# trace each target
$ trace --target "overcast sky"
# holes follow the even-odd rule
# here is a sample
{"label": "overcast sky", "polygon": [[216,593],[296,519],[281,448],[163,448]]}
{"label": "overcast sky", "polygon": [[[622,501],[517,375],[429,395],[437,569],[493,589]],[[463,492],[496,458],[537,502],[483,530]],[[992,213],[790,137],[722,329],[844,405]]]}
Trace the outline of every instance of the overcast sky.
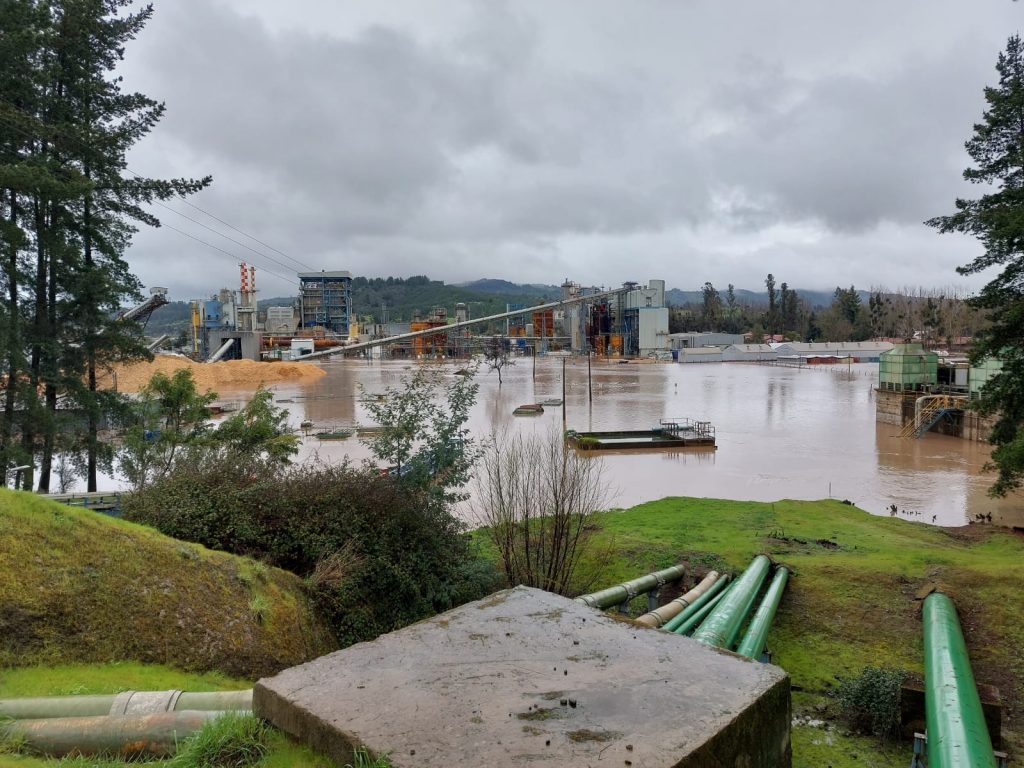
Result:
{"label": "overcast sky", "polygon": [[1003,0],[774,0],[515,0],[379,0],[156,0],[154,18],[125,56],[126,86],[166,102],[167,116],[129,158],[133,171],[156,176],[214,176],[213,186],[190,201],[273,248],[267,249],[179,201],[170,206],[261,251],[260,256],[162,208],[155,211],[163,221],[230,252],[219,252],[166,228],[139,233],[128,258],[146,285],[168,285],[174,299],[189,299],[238,283],[238,260],[255,263],[261,297],[294,294],[294,281],[298,262],[312,269],[346,269],[367,276],[426,274],[452,283],[490,276],[520,282],[611,284],[662,277],[672,287],[695,289],[708,279],[718,287],[762,288],[767,272],[797,288],[947,286],[976,290],[986,279],[957,277],[954,268],[979,253],[977,242],[924,227],[925,218],[952,212],[955,197],[979,193],[960,178],[968,159],[962,147],[984,108],[982,88],[996,82],[996,56],[1024,19],[1024,4]]}

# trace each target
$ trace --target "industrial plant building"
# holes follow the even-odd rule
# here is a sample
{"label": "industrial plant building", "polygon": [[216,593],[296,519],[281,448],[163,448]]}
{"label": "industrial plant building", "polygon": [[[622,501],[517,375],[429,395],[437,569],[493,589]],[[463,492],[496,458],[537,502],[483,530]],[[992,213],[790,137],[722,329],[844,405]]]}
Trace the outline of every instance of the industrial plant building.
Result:
{"label": "industrial plant building", "polygon": [[351,302],[351,273],[343,270],[299,273],[300,287],[300,324],[302,328],[322,328],[326,331],[345,338],[349,336],[352,319]]}

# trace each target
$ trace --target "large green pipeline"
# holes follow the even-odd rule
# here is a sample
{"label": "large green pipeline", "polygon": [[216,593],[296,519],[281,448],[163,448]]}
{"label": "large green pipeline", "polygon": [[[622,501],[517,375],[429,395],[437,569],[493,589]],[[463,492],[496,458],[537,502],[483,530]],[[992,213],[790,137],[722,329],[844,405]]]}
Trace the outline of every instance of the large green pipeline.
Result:
{"label": "large green pipeline", "polygon": [[705,594],[713,588],[719,576],[717,571],[712,570],[695,586],[687,592],[664,605],[637,618],[635,623],[645,626],[656,628],[673,619],[695,603]]}
{"label": "large green pipeline", "polygon": [[701,625],[708,616],[714,609],[734,587],[737,582],[733,582],[712,598],[704,605],[696,610],[674,629],[672,631],[677,634],[682,635],[691,635],[695,629]]}
{"label": "large green pipeline", "polygon": [[780,565],[776,570],[774,577],[762,601],[754,615],[744,636],[737,648],[737,653],[753,659],[760,659],[765,647],[768,634],[774,619],[775,614],[782,597],[789,575],[788,569]]}
{"label": "large green pipeline", "polygon": [[186,711],[164,712],[157,714],[10,720],[0,725],[0,737],[9,737],[22,742],[28,751],[53,756],[107,754],[128,756],[145,755],[162,757],[173,754],[180,742],[200,729],[207,722],[225,713],[219,711]]}
{"label": "large green pipeline", "polygon": [[954,602],[945,594],[934,592],[925,599],[923,611],[925,666],[925,691],[927,734],[927,760],[929,768],[995,768],[996,762]]}
{"label": "large green pipeline", "polygon": [[576,601],[595,608],[603,609],[626,602],[636,596],[650,591],[666,583],[680,579],[685,575],[685,568],[681,565],[676,565],[600,591],[577,597]]}
{"label": "large green pipeline", "polygon": [[688,606],[680,613],[664,625],[665,630],[673,632],[723,590],[730,581],[730,574],[724,574],[718,578],[713,586]]}
{"label": "large green pipeline", "polygon": [[154,691],[127,691],[113,695],[95,695],[0,699],[0,718],[27,719],[38,719],[58,717],[80,717],[110,715],[142,715],[184,710],[205,711],[252,710],[252,689],[248,690],[208,692],[185,692],[178,690]]}
{"label": "large green pipeline", "polygon": [[758,555],[736,581],[723,600],[719,602],[711,613],[692,635],[694,639],[706,644],[727,649],[731,649],[769,571],[771,563],[766,555]]}

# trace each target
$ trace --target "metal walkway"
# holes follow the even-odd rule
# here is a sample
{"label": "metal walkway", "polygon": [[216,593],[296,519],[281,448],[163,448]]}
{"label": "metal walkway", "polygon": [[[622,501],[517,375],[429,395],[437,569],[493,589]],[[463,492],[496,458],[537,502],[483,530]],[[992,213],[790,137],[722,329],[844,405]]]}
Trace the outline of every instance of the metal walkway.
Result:
{"label": "metal walkway", "polygon": [[968,398],[963,396],[941,395],[925,395],[915,401],[915,417],[901,429],[900,437],[912,437],[919,439],[944,419],[952,421],[957,414],[961,414],[966,409]]}

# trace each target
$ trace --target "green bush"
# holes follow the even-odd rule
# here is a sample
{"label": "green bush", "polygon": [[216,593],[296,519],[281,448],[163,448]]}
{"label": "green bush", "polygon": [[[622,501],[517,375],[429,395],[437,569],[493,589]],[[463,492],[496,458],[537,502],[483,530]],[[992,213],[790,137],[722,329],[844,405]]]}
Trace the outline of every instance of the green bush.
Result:
{"label": "green bush", "polygon": [[890,668],[879,668],[868,666],[856,677],[843,682],[836,693],[841,713],[854,731],[877,736],[882,739],[898,736],[900,728],[901,686],[907,674],[902,670]]}
{"label": "green bush", "polygon": [[497,587],[495,569],[479,559],[462,524],[450,512],[443,497],[395,478],[348,466],[291,466],[232,454],[209,461],[184,461],[165,477],[124,500],[123,509],[127,518],[153,526],[167,535],[250,557],[291,571],[305,578],[314,602],[342,645],[368,639],[485,594]]}

